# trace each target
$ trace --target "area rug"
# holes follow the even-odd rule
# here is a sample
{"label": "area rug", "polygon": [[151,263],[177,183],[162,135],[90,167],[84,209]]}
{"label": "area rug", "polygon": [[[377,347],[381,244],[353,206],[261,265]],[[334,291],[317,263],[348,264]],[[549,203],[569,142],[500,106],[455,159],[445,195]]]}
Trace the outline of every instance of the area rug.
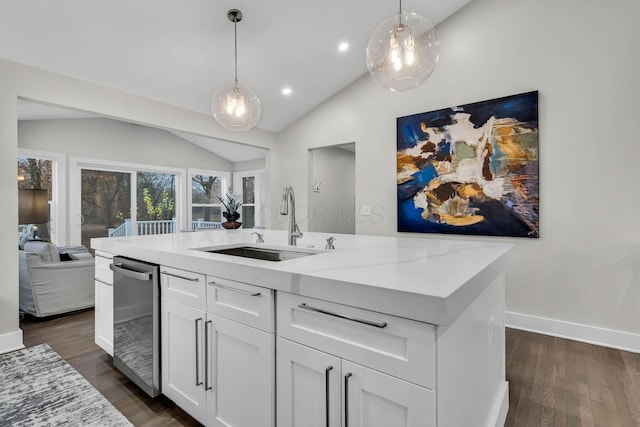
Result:
{"label": "area rug", "polygon": [[0,426],[43,426],[131,426],[132,424],[86,380],[71,366],[46,344],[32,347],[0,355]]}

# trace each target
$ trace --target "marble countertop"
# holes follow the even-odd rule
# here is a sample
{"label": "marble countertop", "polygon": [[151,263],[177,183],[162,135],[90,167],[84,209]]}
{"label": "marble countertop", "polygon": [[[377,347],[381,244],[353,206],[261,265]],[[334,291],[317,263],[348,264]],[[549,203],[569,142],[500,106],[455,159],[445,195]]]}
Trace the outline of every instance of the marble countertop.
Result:
{"label": "marble countertop", "polygon": [[418,238],[331,234],[335,239],[335,250],[324,251],[325,241],[330,234],[306,232],[296,247],[301,250],[311,247],[322,251],[315,255],[277,262],[210,253],[195,249],[244,243],[260,246],[286,247],[287,237],[285,230],[257,230],[264,234],[265,243],[256,244],[252,229],[203,231],[161,235],[92,239],[91,244],[94,249],[168,266],[335,302],[440,325],[451,323],[506,266],[506,254],[513,245],[475,241],[447,240],[430,237]]}

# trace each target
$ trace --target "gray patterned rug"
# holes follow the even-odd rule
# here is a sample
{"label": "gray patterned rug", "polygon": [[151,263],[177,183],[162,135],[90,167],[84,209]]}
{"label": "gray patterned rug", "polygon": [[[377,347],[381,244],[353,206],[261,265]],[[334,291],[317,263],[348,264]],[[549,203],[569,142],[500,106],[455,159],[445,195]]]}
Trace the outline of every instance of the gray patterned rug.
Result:
{"label": "gray patterned rug", "polygon": [[81,375],[45,343],[33,347],[0,355],[0,426],[130,426],[133,425],[87,381]]}

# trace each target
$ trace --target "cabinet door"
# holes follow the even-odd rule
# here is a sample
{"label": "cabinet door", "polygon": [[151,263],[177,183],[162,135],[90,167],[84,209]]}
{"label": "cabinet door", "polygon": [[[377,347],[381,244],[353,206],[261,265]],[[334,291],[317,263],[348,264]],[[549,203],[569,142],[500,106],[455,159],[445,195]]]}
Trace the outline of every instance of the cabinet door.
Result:
{"label": "cabinet door", "polygon": [[278,427],[341,427],[341,363],[340,359],[323,352],[277,337],[277,411]]}
{"label": "cabinet door", "polygon": [[162,363],[162,393],[171,399],[180,407],[204,425],[206,416],[206,395],[204,387],[204,332],[205,312],[165,297],[161,297]]}
{"label": "cabinet door", "polygon": [[109,283],[100,279],[95,279],[95,343],[110,355],[113,356],[113,286]]}
{"label": "cabinet door", "polygon": [[275,423],[275,344],[273,335],[216,315],[208,313],[206,332],[209,345],[207,353],[207,377],[204,385],[208,389],[207,406],[207,425],[225,427],[273,427]]}
{"label": "cabinet door", "polygon": [[382,427],[432,427],[436,426],[435,409],[435,397],[433,391],[345,360],[342,360],[342,375],[345,393],[344,406],[345,427],[353,426]]}

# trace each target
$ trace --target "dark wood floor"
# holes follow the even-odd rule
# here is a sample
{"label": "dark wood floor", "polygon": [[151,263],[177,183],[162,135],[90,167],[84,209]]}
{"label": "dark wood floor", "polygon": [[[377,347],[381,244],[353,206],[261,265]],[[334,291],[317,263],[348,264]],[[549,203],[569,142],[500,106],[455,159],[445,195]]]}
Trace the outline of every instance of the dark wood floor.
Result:
{"label": "dark wood floor", "polygon": [[20,321],[20,326],[23,331],[25,346],[29,347],[43,343],[47,343],[85,378],[136,426],[197,426],[201,425],[169,400],[161,396],[153,400],[113,367],[112,358],[94,343],[94,310],[87,310],[45,321],[41,321],[28,317]]}
{"label": "dark wood floor", "polygon": [[510,407],[506,427],[553,426],[636,427],[640,425],[640,354],[632,353],[594,345],[517,330],[507,329],[506,350],[507,376],[510,389]]}
{"label": "dark wood floor", "polygon": [[[546,426],[640,427],[640,354],[631,353],[507,328],[506,353],[507,373],[510,389],[510,407],[506,427]],[[94,311],[90,310],[45,321],[38,321],[28,318],[20,322],[27,347],[46,342],[76,369],[136,426],[196,426],[200,425],[166,398],[151,399],[114,368],[110,357],[94,344]]]}

